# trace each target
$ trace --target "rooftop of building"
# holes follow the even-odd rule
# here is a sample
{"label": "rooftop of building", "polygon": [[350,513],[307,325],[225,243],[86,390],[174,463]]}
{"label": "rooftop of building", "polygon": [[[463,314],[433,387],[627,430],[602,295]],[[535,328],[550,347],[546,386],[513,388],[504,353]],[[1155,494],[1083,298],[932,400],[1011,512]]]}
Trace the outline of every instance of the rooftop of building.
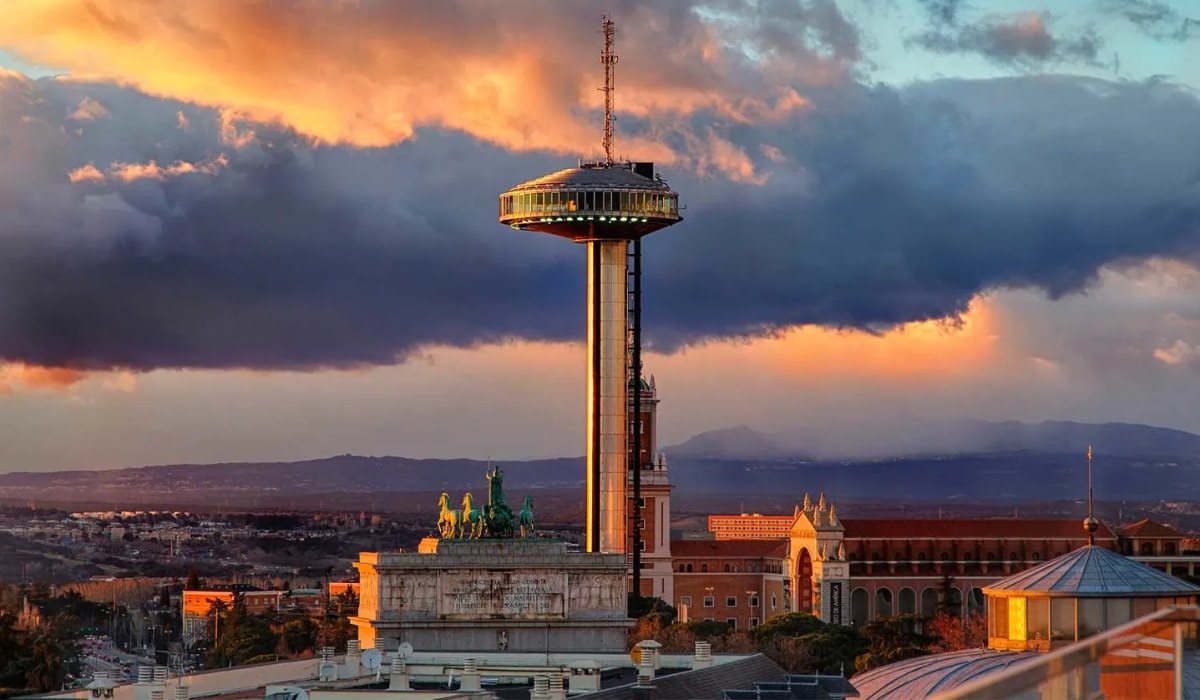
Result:
{"label": "rooftop of building", "polygon": [[197,589],[185,589],[183,593],[238,593],[265,592],[263,588],[248,584],[222,584],[220,585],[212,585]]}
{"label": "rooftop of building", "polygon": [[[914,519],[867,519],[845,518],[840,520],[845,529],[844,538],[849,539],[976,539],[985,540],[1008,539],[1026,539],[1083,540],[1087,537],[1078,520],[1054,519],[996,518]],[[1117,540],[1113,531],[1101,522],[1095,538],[1099,541],[1110,542]]]}
{"label": "rooftop of building", "polygon": [[[860,694],[860,700],[920,700],[955,690],[968,683],[1026,663],[1033,664],[1046,655],[1033,651],[1017,652],[980,649],[944,653],[914,658],[887,665],[853,676],[850,681]],[[1187,700],[1200,700],[1200,653],[1193,649],[1185,649],[1182,655],[1182,699]]]}
{"label": "rooftop of building", "polygon": [[671,188],[662,180],[649,178],[634,172],[631,163],[615,163],[607,167],[581,167],[567,168],[520,184],[510,189],[506,194],[527,191],[571,189],[634,189],[669,193]]}
{"label": "rooftop of building", "polygon": [[1200,594],[1200,587],[1103,547],[1088,545],[996,582],[984,588],[984,592],[991,595],[1032,594],[1036,596],[1071,597],[1124,597],[1195,596]]}
{"label": "rooftop of building", "polygon": [[671,540],[671,553],[673,558],[702,558],[706,557],[721,558],[774,557],[783,558],[787,556],[789,543],[787,539],[754,539],[696,540],[689,539],[685,540]]}
{"label": "rooftop of building", "polygon": [[1185,534],[1165,524],[1145,518],[1136,522],[1118,526],[1119,533],[1126,537],[1149,538],[1185,538]]}
{"label": "rooftop of building", "polygon": [[636,682],[605,689],[585,696],[590,700],[632,700],[644,698],[667,700],[687,699],[694,700],[724,700],[726,691],[744,688],[754,688],[757,682],[783,682],[787,673],[768,657],[761,654],[756,655],[701,669],[693,669],[654,678],[649,693],[640,693]]}
{"label": "rooftop of building", "polygon": [[919,657],[890,664],[853,676],[851,682],[860,695],[860,700],[923,700],[935,693],[950,690],[969,681],[1038,657],[1038,652],[1015,652],[972,649]]}

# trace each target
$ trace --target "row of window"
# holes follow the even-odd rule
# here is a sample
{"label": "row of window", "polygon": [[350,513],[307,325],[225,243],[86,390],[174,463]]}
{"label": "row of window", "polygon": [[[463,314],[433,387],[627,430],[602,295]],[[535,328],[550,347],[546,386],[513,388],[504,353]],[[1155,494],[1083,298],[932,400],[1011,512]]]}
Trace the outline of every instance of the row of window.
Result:
{"label": "row of window", "polygon": [[678,196],[669,192],[626,191],[585,191],[542,191],[509,194],[500,196],[499,211],[501,217],[516,216],[563,216],[579,213],[611,213],[641,216],[659,216],[674,217],[678,215]]}
{"label": "row of window", "polygon": [[[940,607],[961,612],[964,604],[962,591],[956,587],[940,590],[933,587],[927,587],[922,590],[919,599],[914,588],[904,587],[894,594],[890,588],[883,587],[876,589],[873,597],[866,588],[858,587],[851,592],[851,620],[856,624],[864,624],[877,617],[888,617],[895,614],[918,613],[924,615],[934,615]],[[983,612],[985,598],[980,587],[972,587],[966,597],[966,610]],[[943,600],[943,595],[949,597]]]}
{"label": "row of window", "polygon": [[988,623],[989,637],[1004,638],[1012,640],[1028,640],[1075,641],[1077,633],[1080,639],[1120,625],[1132,620],[1175,605],[1189,604],[1193,601],[1188,598],[1118,598],[1112,599],[1090,598],[998,598],[988,598]]}
{"label": "row of window", "polygon": [[[725,601],[725,607],[730,608],[737,607],[738,601],[738,596],[726,596]],[[711,608],[715,607],[715,597],[710,595],[703,597],[703,607],[707,608]],[[748,607],[755,608],[759,606],[759,599],[758,595],[753,595],[748,598]],[[681,596],[679,601],[681,605],[691,607],[692,603],[692,596]],[[776,596],[772,593],[772,609],[776,608]]]}
{"label": "row of window", "polygon": [[[928,560],[927,555],[923,552],[918,553],[915,560],[905,559],[885,560],[881,552],[872,552],[870,562],[878,563],[910,563],[914,561],[923,562]],[[956,563],[960,562],[972,563],[977,561],[974,553],[968,552],[962,553],[962,560],[953,560],[950,552],[941,552],[940,561]],[[1020,557],[1017,552],[1010,552],[1008,562],[1023,562],[1027,560]],[[998,562],[996,553],[990,551],[986,556],[986,562]],[[1032,552],[1029,556],[1029,560],[1038,561],[1042,558],[1040,552]],[[847,560],[853,562],[858,561],[857,553],[852,552],[847,554]],[[1054,553],[1055,558],[1063,555],[1061,550]]]}
{"label": "row of window", "polygon": [[[746,573],[782,573],[782,566],[777,564],[767,564],[763,565],[755,564],[749,564],[746,568]],[[677,563],[675,571],[685,573],[695,573],[694,566],[692,563]],[[738,565],[727,563],[723,565],[723,573],[738,573]],[[706,562],[699,565],[699,573],[708,573],[710,568]]]}

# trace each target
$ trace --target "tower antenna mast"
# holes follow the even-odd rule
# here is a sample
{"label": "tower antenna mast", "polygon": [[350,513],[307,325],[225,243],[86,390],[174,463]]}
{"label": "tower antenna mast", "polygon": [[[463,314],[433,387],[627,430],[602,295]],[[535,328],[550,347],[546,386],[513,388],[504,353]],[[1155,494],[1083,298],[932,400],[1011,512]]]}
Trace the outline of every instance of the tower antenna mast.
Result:
{"label": "tower antenna mast", "polygon": [[1092,467],[1093,457],[1092,447],[1090,444],[1087,449],[1088,481],[1088,490],[1087,513],[1084,523],[1084,528],[1088,535],[1089,542],[1089,546],[1095,544],[1095,532],[1098,530],[1099,524],[1098,520],[1094,517],[1093,502]]}
{"label": "tower antenna mast", "polygon": [[615,77],[615,65],[618,61],[618,57],[613,51],[615,31],[613,22],[608,15],[602,15],[602,31],[604,38],[604,49],[601,55],[601,62],[605,69],[605,84],[603,88],[605,95],[605,105],[603,143],[606,165],[610,166],[615,162],[613,153],[615,124],[614,109]]}

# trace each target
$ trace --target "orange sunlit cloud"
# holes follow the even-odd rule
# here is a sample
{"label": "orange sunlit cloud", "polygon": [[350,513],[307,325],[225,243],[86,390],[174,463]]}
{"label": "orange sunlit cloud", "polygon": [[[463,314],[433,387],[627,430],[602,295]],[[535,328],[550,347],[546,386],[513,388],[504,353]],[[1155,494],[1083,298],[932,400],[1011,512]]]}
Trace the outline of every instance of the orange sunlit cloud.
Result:
{"label": "orange sunlit cloud", "polygon": [[792,328],[773,338],[753,340],[745,343],[715,343],[686,352],[681,361],[695,365],[696,372],[715,364],[754,363],[771,375],[801,379],[839,380],[852,379],[899,381],[913,381],[971,375],[988,366],[1000,351],[1001,340],[996,315],[986,299],[977,297],[957,323],[943,320],[908,323],[881,334],[809,326]]}
{"label": "orange sunlit cloud", "polygon": [[[25,59],[69,70],[75,79],[115,80],[156,94],[230,110],[247,118],[282,121],[319,140],[368,147],[385,146],[408,139],[421,126],[449,127],[511,149],[593,154],[599,144],[596,110],[601,104],[595,15],[580,8],[549,13],[504,3],[434,4],[382,3],[371,5],[304,0],[288,3],[162,3],[155,0],[6,0],[0,42]],[[709,110],[733,122],[776,122],[808,107],[807,99],[789,85],[828,81],[836,68],[815,62],[774,60],[756,73],[785,78],[793,82],[755,85],[717,31],[689,14],[664,35],[659,9],[652,5],[633,10],[619,29],[618,110],[650,120],[650,134],[620,135],[619,150],[660,162],[717,170],[744,181],[762,182],[744,151],[716,134],[693,134],[686,118],[699,110]],[[675,152],[656,137],[666,131],[683,136],[688,152]],[[95,117],[101,107],[95,104],[80,114]]]}
{"label": "orange sunlit cloud", "polygon": [[[1003,352],[999,318],[987,299],[981,297],[973,300],[967,312],[957,321],[940,320],[909,323],[879,334],[811,326],[792,328],[775,337],[712,342],[690,347],[672,356],[648,352],[647,371],[666,372],[668,367],[689,377],[714,373],[716,367],[753,368],[760,374],[783,378],[832,380],[919,381],[967,377],[987,369]],[[582,370],[579,345],[520,342],[486,347],[488,374],[501,365],[516,378],[532,374],[569,375]],[[433,371],[447,363],[458,372],[477,350],[436,348],[428,361]]]}
{"label": "orange sunlit cloud", "polygon": [[48,367],[15,363],[0,364],[0,395],[11,395],[23,389],[68,389],[85,380],[88,376],[86,372],[65,368]]}

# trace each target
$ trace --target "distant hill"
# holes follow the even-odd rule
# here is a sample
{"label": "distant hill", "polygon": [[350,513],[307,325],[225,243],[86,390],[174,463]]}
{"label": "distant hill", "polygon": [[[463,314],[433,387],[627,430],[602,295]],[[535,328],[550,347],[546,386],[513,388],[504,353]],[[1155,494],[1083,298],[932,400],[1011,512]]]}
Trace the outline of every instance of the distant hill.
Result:
{"label": "distant hill", "polygon": [[[826,492],[840,499],[885,499],[992,502],[1082,498],[1086,491],[1086,445],[1095,446],[1095,485],[1098,498],[1113,500],[1200,500],[1200,435],[1142,425],[1053,422],[1034,424],[968,421],[910,429],[907,443],[892,435],[863,434],[896,451],[873,456],[838,456],[827,444],[813,446],[819,436],[769,435],[744,426],[703,433],[667,450],[672,481],[680,495],[779,495],[798,500],[804,491]],[[0,501],[94,508],[327,508],[422,512],[432,507],[438,492],[448,491],[456,502],[466,490],[485,498],[487,462],[463,459],[440,460],[342,455],[300,462],[161,465],[116,470],[0,474]],[[582,457],[501,463],[511,498],[535,491],[568,505],[574,493],[582,504],[584,476]]]}
{"label": "distant hill", "polygon": [[786,456],[790,451],[780,445],[775,438],[743,425],[734,427],[709,431],[695,435],[686,441],[665,450],[672,456],[715,458],[768,457]]}
{"label": "distant hill", "polygon": [[886,458],[1006,453],[1010,452],[1083,453],[1092,444],[1097,455],[1124,457],[1165,457],[1200,458],[1200,435],[1178,430],[1126,423],[1095,424],[1060,421],[1033,423],[1014,422],[960,421],[900,426],[835,436],[819,433],[806,434],[802,429],[787,435],[772,435],[741,426],[704,432],[666,450],[669,455],[704,458],[773,459],[781,457],[834,459],[843,458]]}

